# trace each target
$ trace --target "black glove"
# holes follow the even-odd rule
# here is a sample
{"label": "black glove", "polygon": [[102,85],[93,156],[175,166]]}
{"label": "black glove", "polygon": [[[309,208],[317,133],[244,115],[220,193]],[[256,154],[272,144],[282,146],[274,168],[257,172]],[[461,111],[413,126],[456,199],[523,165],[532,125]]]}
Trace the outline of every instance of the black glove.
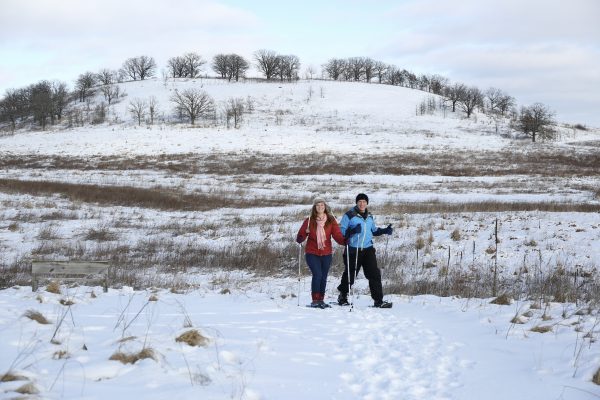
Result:
{"label": "black glove", "polygon": [[389,235],[390,235],[393,233],[393,229],[390,223],[386,228],[378,228],[373,234],[373,236],[379,236],[384,234]]}
{"label": "black glove", "polygon": [[347,230],[346,231],[345,237],[348,238],[353,235],[359,233],[361,233],[362,229],[362,224],[358,224],[352,228],[345,229]]}

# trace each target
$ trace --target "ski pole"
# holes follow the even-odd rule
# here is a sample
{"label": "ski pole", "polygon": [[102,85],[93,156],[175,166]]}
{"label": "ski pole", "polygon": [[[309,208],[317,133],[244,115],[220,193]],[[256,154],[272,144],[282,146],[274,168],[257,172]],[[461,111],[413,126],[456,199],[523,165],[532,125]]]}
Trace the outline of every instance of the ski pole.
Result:
{"label": "ski pole", "polygon": [[[347,261],[346,259],[347,268],[348,288],[348,294],[350,294],[351,289],[352,285],[350,283],[350,263],[349,246],[350,245],[346,244],[346,255]],[[350,311],[352,311],[353,305],[352,301],[353,301],[351,296],[350,301],[351,299],[351,304]]]}
{"label": "ski pole", "polygon": [[297,296],[298,304],[296,305],[300,306],[300,296],[301,276],[301,258],[302,248],[302,244],[300,243],[298,247],[299,248],[298,263],[298,285]]}

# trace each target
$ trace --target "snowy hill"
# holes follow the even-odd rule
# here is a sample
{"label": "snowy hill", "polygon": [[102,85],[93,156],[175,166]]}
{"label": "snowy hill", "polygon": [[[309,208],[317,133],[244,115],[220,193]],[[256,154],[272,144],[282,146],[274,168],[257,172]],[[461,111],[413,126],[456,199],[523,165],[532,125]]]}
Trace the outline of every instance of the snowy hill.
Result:
{"label": "snowy hill", "polygon": [[[85,155],[121,155],[230,152],[305,153],[325,151],[335,153],[390,153],[397,152],[450,151],[458,149],[499,150],[515,144],[501,135],[512,135],[506,120],[495,121],[482,114],[466,119],[463,114],[438,111],[436,115],[416,115],[418,106],[429,99],[439,102],[439,97],[417,90],[387,85],[345,82],[319,81],[300,81],[296,83],[271,83],[259,82],[231,83],[215,79],[180,80],[164,82],[156,79],[119,84],[126,96],[108,109],[108,124],[54,132],[51,137],[45,132],[21,134],[1,141],[3,150],[21,154],[31,152],[46,154]],[[218,113],[222,110],[227,99],[240,98],[253,104],[255,110],[245,117],[240,129],[226,129],[222,123],[212,128],[190,130],[188,126],[172,126],[159,122],[172,119],[174,104],[169,100],[175,90],[181,91],[190,88],[200,88],[214,98]],[[146,100],[153,96],[158,102],[158,124],[136,128],[137,124],[128,111],[130,101],[137,99]],[[565,129],[559,142],[598,140],[598,132],[576,131]],[[94,105],[104,100],[99,91],[94,98]]]}
{"label": "snowy hill", "polygon": [[[600,152],[600,131],[560,127],[557,141],[533,143],[516,135],[506,120],[477,113],[470,118],[440,108],[420,115],[422,104],[439,104],[438,98],[422,91],[377,84],[322,81],[228,83],[217,79],[155,80],[121,83],[126,96],[107,108],[105,123],[68,126],[68,119],[47,131],[22,131],[0,138],[0,284],[1,376],[0,399],[38,392],[41,398],[166,397],[220,399],[507,399],[588,399],[600,396],[593,377],[600,366],[600,247]],[[298,248],[293,239],[315,196],[324,196],[339,217],[352,205],[358,192],[369,193],[369,207],[380,226],[391,223],[395,234],[375,241],[387,299],[394,302],[393,310],[373,310],[365,277],[359,275],[353,310],[337,307],[326,310],[307,309],[310,272],[303,263],[298,281]],[[30,291],[30,259],[109,260],[113,286],[106,295],[96,286],[62,287],[62,294]],[[177,120],[170,99],[174,92],[198,87],[214,98],[217,118],[192,125]],[[138,124],[128,110],[131,100],[156,98],[159,110],[154,124]],[[238,129],[227,128],[222,116],[226,101],[241,98],[248,108]],[[333,299],[343,266],[338,247],[328,281],[327,298]],[[190,346],[175,339],[194,328],[209,340],[205,346]],[[75,105],[89,119],[103,99],[98,92],[92,102]],[[116,360],[143,350],[148,358],[124,364]],[[503,293],[514,299],[507,305],[490,305],[494,296]],[[35,322],[35,311],[43,315],[49,324]]]}

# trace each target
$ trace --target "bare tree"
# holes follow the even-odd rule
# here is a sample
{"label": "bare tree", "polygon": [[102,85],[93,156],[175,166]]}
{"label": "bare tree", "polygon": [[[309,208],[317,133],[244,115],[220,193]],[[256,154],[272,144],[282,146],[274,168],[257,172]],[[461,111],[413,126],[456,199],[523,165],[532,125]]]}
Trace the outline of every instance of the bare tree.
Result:
{"label": "bare tree", "polygon": [[96,75],[96,81],[103,85],[108,85],[116,83],[118,79],[118,72],[113,70],[107,69],[101,69]]}
{"label": "bare tree", "polygon": [[429,92],[430,83],[429,76],[424,74],[418,78],[418,86],[420,90]]}
{"label": "bare tree", "polygon": [[462,111],[466,113],[468,119],[471,115],[477,106],[481,106],[483,100],[483,96],[480,90],[476,87],[467,88],[461,97],[458,101],[458,104]]}
{"label": "bare tree", "polygon": [[154,58],[147,56],[143,55],[141,56],[127,59],[124,63],[122,69],[123,73],[128,76],[133,80],[143,80],[150,77],[154,76],[156,69],[156,64]]}
{"label": "bare tree", "polygon": [[290,81],[298,79],[298,72],[300,68],[300,62],[298,57],[294,55],[282,55],[278,56],[279,60],[279,66],[278,70],[281,81],[286,80]]}
{"label": "bare tree", "polygon": [[337,80],[343,76],[344,69],[346,65],[344,61],[345,60],[333,58],[323,65],[323,68],[327,75],[330,79]]}
{"label": "bare tree", "polygon": [[148,111],[150,119],[150,125],[153,125],[156,114],[157,116],[158,108],[158,102],[155,96],[151,96],[148,100],[147,105],[148,103]]}
{"label": "bare tree", "polygon": [[386,81],[384,82],[391,85],[402,85],[403,79],[404,78],[401,72],[396,66],[392,65],[388,65],[387,67],[386,65],[386,71],[382,78]]}
{"label": "bare tree", "polygon": [[228,63],[227,78],[231,81],[234,77],[236,82],[239,81],[239,78],[245,76],[246,71],[249,69],[250,65],[248,61],[241,56],[236,54],[229,54],[228,57]]}
{"label": "bare tree", "polygon": [[96,83],[96,74],[89,72],[85,72],[87,73],[80,74],[76,81],[75,88],[78,93],[80,102],[85,102],[88,96],[92,95],[93,91],[92,89]]}
{"label": "bare tree", "polygon": [[55,118],[59,121],[62,119],[63,113],[69,101],[69,93],[66,82],[57,81],[51,82],[51,97],[52,107],[51,122],[54,123]]}
{"label": "bare tree", "polygon": [[383,83],[384,77],[386,74],[388,70],[388,66],[384,63],[380,61],[376,61],[373,66],[373,70],[378,79],[378,83]]}
{"label": "bare tree", "polygon": [[314,75],[316,74],[316,70],[314,66],[313,65],[309,65],[306,69],[306,78],[310,80],[312,80]]}
{"label": "bare tree", "polygon": [[258,70],[265,75],[267,80],[271,80],[277,76],[279,69],[279,64],[280,58],[275,51],[267,50],[262,49],[255,52],[254,56]]}
{"label": "bare tree", "polygon": [[365,75],[365,58],[361,57],[352,57],[347,60],[347,66],[351,75],[352,80],[357,81],[361,81]]}
{"label": "bare tree", "polygon": [[528,107],[522,107],[520,114],[516,122],[516,126],[518,130],[532,138],[532,142],[535,142],[537,138],[546,139],[553,139],[555,132],[553,127],[556,123],[554,120],[554,113],[545,105],[540,103],[536,103]]}
{"label": "bare tree", "polygon": [[445,88],[444,95],[448,102],[452,103],[452,112],[456,112],[456,105],[463,96],[467,89],[464,84],[455,83],[453,86],[449,86]]}
{"label": "bare tree", "polygon": [[499,104],[504,94],[502,90],[496,88],[490,87],[485,92],[485,99],[487,100],[488,110],[491,112],[499,112]]}
{"label": "bare tree", "polygon": [[145,117],[148,105],[144,100],[138,98],[134,98],[136,99],[131,100],[128,107],[128,110],[132,115],[135,120],[136,118],[138,122],[138,126],[141,126],[141,123],[144,118]]}
{"label": "bare tree", "polygon": [[34,121],[38,123],[43,130],[46,128],[48,121],[52,114],[52,91],[50,81],[40,81],[39,83],[31,85],[29,91],[29,96],[30,108],[33,115]]}
{"label": "bare tree", "polygon": [[363,66],[365,78],[365,82],[369,83],[373,77],[374,73],[374,69],[375,61],[370,58],[363,58]]}
{"label": "bare tree", "polygon": [[239,82],[239,78],[244,76],[250,65],[243,57],[237,54],[218,54],[213,59],[212,67],[215,72],[219,74],[222,78],[226,78],[230,81],[234,79]]}
{"label": "bare tree", "polygon": [[243,113],[245,112],[245,103],[244,99],[240,98],[229,98],[225,105],[225,111],[227,127],[229,130],[231,121],[233,118],[233,125],[235,129],[239,128],[239,125],[242,120]]}
{"label": "bare tree", "polygon": [[202,66],[206,63],[198,53],[190,52],[183,55],[182,58],[184,62],[185,66],[186,76],[190,78],[196,78],[200,74],[200,70]]}
{"label": "bare tree", "polygon": [[208,115],[214,112],[214,100],[205,92],[198,89],[187,89],[181,92],[175,91],[170,100],[175,103],[175,109],[180,114],[188,117],[192,125],[194,125],[196,120],[200,117]]}
{"label": "bare tree", "polygon": [[170,73],[173,78],[180,78],[185,77],[186,71],[186,65],[185,60],[181,57],[171,57],[167,62],[167,67]]}
{"label": "bare tree", "polygon": [[224,54],[218,54],[213,57],[213,61],[211,65],[213,71],[220,75],[220,77],[224,79],[227,77],[228,67],[228,55]]}
{"label": "bare tree", "polygon": [[444,91],[444,90],[448,84],[448,79],[440,75],[434,74],[428,76],[429,82],[429,91],[433,93],[438,95],[442,95]]}
{"label": "bare tree", "polygon": [[404,86],[409,87],[413,89],[417,88],[417,87],[419,80],[417,76],[413,73],[404,69],[400,73],[404,76],[403,83],[404,81]]}
{"label": "bare tree", "polygon": [[119,85],[113,84],[109,84],[101,87],[100,90],[109,106],[110,105],[111,105],[113,101],[117,100],[121,95],[121,90]]}
{"label": "bare tree", "polygon": [[26,117],[29,111],[29,103],[28,96],[29,98],[28,90],[24,88],[19,89],[8,89],[5,94],[4,98],[0,102],[0,118],[10,122],[12,132],[16,129],[17,122]]}
{"label": "bare tree", "polygon": [[515,107],[516,103],[515,98],[507,94],[504,94],[500,99],[498,103],[498,108],[502,116],[505,116],[508,111]]}

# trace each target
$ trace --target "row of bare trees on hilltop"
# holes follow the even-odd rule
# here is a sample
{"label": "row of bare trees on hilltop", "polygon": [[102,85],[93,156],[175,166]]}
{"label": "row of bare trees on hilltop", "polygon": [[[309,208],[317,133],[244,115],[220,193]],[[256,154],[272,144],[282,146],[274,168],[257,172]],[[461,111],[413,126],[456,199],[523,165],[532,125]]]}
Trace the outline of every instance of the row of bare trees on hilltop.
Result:
{"label": "row of bare trees on hilltop", "polygon": [[[514,128],[533,138],[550,138],[553,132],[554,114],[545,104],[537,103],[517,110],[515,98],[498,88],[490,88],[485,91],[460,83],[450,83],[448,78],[435,74],[418,75],[405,69],[366,57],[332,58],[322,65],[321,75],[311,66],[306,67],[305,76],[309,80],[319,75],[321,79],[386,84],[420,90],[441,96],[452,112],[462,111],[468,119],[476,109],[499,116],[511,116]],[[35,123],[42,129],[61,121],[69,104],[77,102],[84,103],[99,91],[106,102],[100,106],[100,112],[126,95],[118,84],[127,81],[134,81],[157,77],[157,64],[153,57],[143,55],[126,59],[118,71],[105,68],[97,72],[84,72],[78,76],[71,91],[65,82],[44,80],[26,87],[8,90],[0,100],[0,123],[12,131],[27,121]],[[268,81],[285,81],[290,82],[298,80],[301,66],[299,57],[295,55],[283,55],[271,50],[255,51],[253,58],[255,69]],[[208,62],[202,56],[194,52],[189,52],[179,56],[170,58],[162,72],[162,77],[165,81],[170,78],[199,78]],[[252,63],[239,54],[216,54],[209,66],[219,78],[234,81],[245,79]],[[175,94],[170,100],[175,104],[174,111],[184,116],[193,124],[197,116],[193,111],[182,114],[182,110],[193,109],[199,97],[202,104],[212,104],[212,99],[207,94],[196,89],[190,89],[185,92]],[[140,109],[140,101],[136,98],[129,107]]]}

